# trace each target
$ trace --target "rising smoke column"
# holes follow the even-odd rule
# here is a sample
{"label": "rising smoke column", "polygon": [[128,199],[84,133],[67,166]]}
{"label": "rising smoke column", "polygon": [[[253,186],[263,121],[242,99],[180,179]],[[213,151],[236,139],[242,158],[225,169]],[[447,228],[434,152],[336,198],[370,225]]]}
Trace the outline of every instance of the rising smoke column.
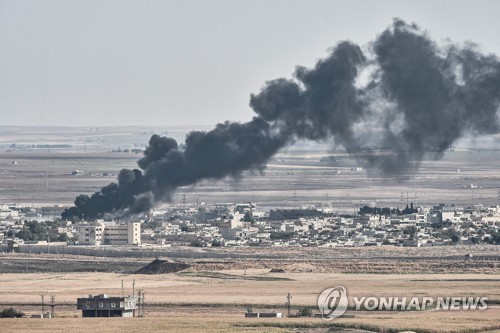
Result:
{"label": "rising smoke column", "polygon": [[188,134],[185,141],[185,150],[181,151],[174,139],[156,135],[152,136],[143,157],[138,162],[138,166],[145,171],[122,169],[118,177],[118,183],[112,183],[106,186],[91,196],[83,195],[78,196],[75,201],[75,206],[68,209],[62,214],[63,219],[75,217],[91,219],[103,216],[105,212],[126,211],[130,213],[137,213],[147,211],[157,202],[170,200],[172,194],[178,187],[193,184],[203,179],[220,179],[228,176],[237,177],[245,170],[262,170],[269,159],[281,148],[286,144],[283,137],[273,134],[270,125],[258,117],[251,121],[243,124],[227,122],[223,124],[219,124],[212,130],[207,132],[195,131]]}
{"label": "rising smoke column", "polygon": [[[169,200],[178,187],[194,184],[204,179],[221,179],[227,177],[239,177],[244,170],[262,170],[273,155],[296,139],[331,140],[355,155],[366,167],[376,169],[388,174],[396,174],[416,167],[423,157],[440,158],[446,149],[466,133],[480,134],[497,133],[499,128],[497,115],[500,101],[500,63],[495,56],[482,54],[472,46],[447,45],[441,48],[415,25],[409,25],[400,20],[396,21],[373,41],[367,54],[358,46],[350,42],[342,42],[333,48],[329,56],[321,60],[311,69],[297,67],[293,79],[278,79],[267,82],[260,92],[250,97],[250,105],[257,114],[249,123],[224,122],[208,132],[196,131],[187,134],[183,151],[172,138],[153,135],[143,157],[138,162],[139,169],[120,171],[117,183],[111,183],[91,196],[81,195],[75,199],[75,206],[68,209],[62,214],[63,218],[97,218],[108,212],[136,213],[147,211],[156,203]],[[374,68],[364,85],[359,84],[360,72],[369,68]],[[375,154],[365,147],[379,145],[392,153]]]}
{"label": "rising smoke column", "polygon": [[[386,100],[394,105],[387,109],[384,127],[383,145],[393,151],[394,155],[381,157],[377,156],[368,157],[372,167],[379,166],[385,171],[394,172],[408,167],[411,162],[418,162],[426,155],[437,160],[458,139],[468,132],[481,134],[498,133],[498,113],[500,94],[500,64],[496,57],[482,55],[470,45],[462,48],[452,45],[442,49],[425,34],[421,33],[415,25],[408,25],[400,20],[395,20],[391,29],[384,31],[372,45],[379,68],[369,88],[372,99]],[[393,126],[397,121],[402,121],[400,125]]]}

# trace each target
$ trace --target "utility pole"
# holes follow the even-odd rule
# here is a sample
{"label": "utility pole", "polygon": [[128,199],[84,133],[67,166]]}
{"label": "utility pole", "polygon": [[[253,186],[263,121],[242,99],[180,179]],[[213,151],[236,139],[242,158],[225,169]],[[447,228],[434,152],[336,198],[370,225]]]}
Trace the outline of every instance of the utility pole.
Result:
{"label": "utility pole", "polygon": [[133,279],[133,287],[132,285],[133,289],[133,295],[132,295],[135,300],[135,279]]}
{"label": "utility pole", "polygon": [[121,297],[124,297],[124,282],[122,278],[121,283]]}
{"label": "utility pole", "polygon": [[45,311],[45,307],[44,298],[46,294],[46,292],[41,292],[43,293],[40,293],[42,303],[41,301],[41,306],[42,318]]}
{"label": "utility pole", "polygon": [[292,316],[291,315],[291,301],[292,297],[290,293],[288,293],[287,298],[287,303],[288,317]]}
{"label": "utility pole", "polygon": [[138,293],[137,310],[138,311],[137,316],[140,317],[141,317],[141,291],[139,288]]}
{"label": "utility pole", "polygon": [[138,292],[137,311],[137,316],[140,317],[145,317],[145,294],[144,289],[139,289]]}
{"label": "utility pole", "polygon": [[141,298],[142,302],[141,309],[141,317],[145,317],[146,313],[145,306],[145,294],[144,290],[142,290],[142,294]]}
{"label": "utility pole", "polygon": [[51,296],[50,294],[51,301],[50,305],[51,309],[51,318],[54,318],[55,316],[55,301],[56,295],[52,294]]}

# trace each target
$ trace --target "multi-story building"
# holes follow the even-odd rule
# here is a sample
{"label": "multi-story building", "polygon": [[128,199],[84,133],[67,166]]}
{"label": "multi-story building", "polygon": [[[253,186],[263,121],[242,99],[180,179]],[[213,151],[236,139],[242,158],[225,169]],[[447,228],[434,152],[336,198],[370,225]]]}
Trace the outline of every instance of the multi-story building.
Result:
{"label": "multi-story building", "polygon": [[137,308],[137,299],[134,297],[110,297],[105,294],[94,296],[89,294],[89,297],[77,299],[77,309],[82,310],[82,317],[134,317],[134,313]]}
{"label": "multi-story building", "polygon": [[82,245],[93,245],[97,246],[102,245],[141,245],[141,222],[129,222],[125,224],[112,225],[97,222],[91,224],[85,223],[77,226],[78,234],[78,243]]}
{"label": "multi-story building", "polygon": [[104,224],[98,223],[92,224],[84,223],[76,226],[78,238],[78,243],[82,245],[93,245],[97,246],[101,245],[102,241],[102,236],[104,228]]}

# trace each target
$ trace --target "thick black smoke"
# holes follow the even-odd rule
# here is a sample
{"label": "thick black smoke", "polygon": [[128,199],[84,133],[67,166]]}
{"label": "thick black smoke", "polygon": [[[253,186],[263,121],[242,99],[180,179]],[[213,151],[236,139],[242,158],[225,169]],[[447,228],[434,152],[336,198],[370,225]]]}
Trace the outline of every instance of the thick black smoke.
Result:
{"label": "thick black smoke", "polygon": [[[111,183],[91,196],[81,195],[76,198],[75,205],[63,212],[63,218],[97,218],[108,212],[121,212],[134,213],[148,211],[156,202],[167,201],[178,187],[194,184],[203,179],[219,179],[230,176],[238,177],[242,171],[263,169],[270,158],[279,150],[296,139],[331,140],[337,145],[341,145],[367,166],[391,175],[416,167],[423,157],[440,158],[446,149],[466,133],[479,134],[497,133],[499,129],[498,115],[500,100],[500,63],[497,57],[483,54],[470,45],[453,45],[439,46],[417,27],[397,20],[374,41],[366,52],[351,42],[340,42],[325,59],[321,60],[311,69],[297,67],[293,79],[278,79],[267,82],[259,94],[251,95],[250,104],[258,116],[245,124],[226,122],[207,132],[192,132],[187,135],[183,151],[174,139],[153,135],[143,157],[138,162],[139,169],[120,171],[117,183]],[[386,152],[378,154],[370,149],[374,146],[384,148]]]}

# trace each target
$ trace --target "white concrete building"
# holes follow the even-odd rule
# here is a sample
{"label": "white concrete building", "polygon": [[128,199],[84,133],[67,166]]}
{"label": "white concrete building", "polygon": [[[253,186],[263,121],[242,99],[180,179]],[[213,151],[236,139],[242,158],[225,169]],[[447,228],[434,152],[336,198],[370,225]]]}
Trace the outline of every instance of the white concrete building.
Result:
{"label": "white concrete building", "polygon": [[79,224],[76,228],[78,231],[78,243],[82,245],[93,245],[97,246],[102,245],[141,245],[141,222],[129,222],[125,224],[111,225],[97,222],[97,223],[88,224],[90,223]]}

